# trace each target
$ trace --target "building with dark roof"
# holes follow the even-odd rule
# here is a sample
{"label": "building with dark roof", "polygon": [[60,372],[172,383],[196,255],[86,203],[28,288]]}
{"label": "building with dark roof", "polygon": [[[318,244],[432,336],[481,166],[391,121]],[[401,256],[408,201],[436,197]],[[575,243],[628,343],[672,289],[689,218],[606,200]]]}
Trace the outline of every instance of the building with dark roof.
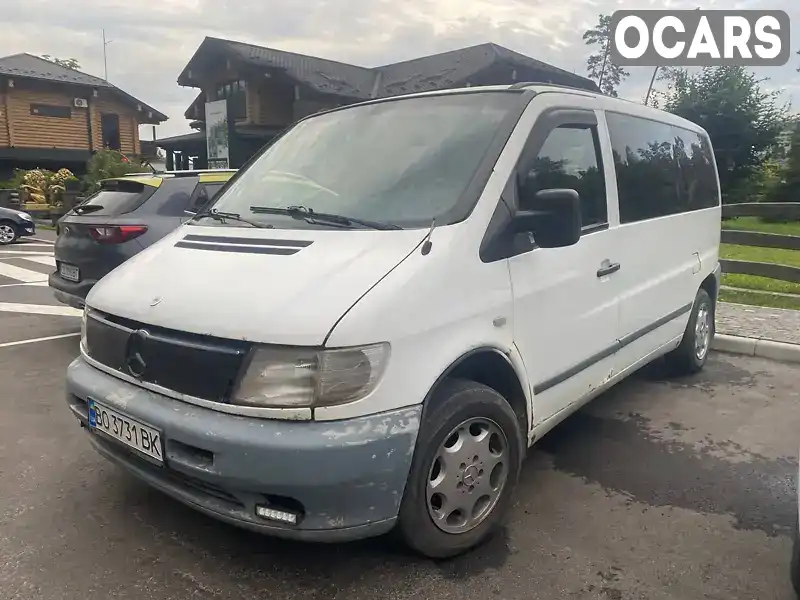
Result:
{"label": "building with dark roof", "polygon": [[548,83],[599,91],[595,83],[588,79],[492,43],[488,43],[382,66],[370,68],[228,40],[206,37],[179,76],[178,83],[182,86],[198,88],[200,92],[184,114],[198,132],[157,141],[159,146],[168,152],[168,166],[196,158],[195,165],[205,166],[204,110],[206,102],[227,98],[235,125],[232,132],[237,150],[231,160],[231,166],[239,166],[262,146],[290,124],[312,113],[366,100],[404,94],[469,86],[511,84],[522,81]]}
{"label": "building with dark roof", "polygon": [[132,155],[140,155],[139,124],[157,124],[167,120],[167,116],[101,78],[61,66],[32,54],[22,53],[0,58],[0,178],[6,177],[15,168],[30,168],[39,167],[55,169],[65,167],[81,173],[92,153],[105,147],[110,147]]}

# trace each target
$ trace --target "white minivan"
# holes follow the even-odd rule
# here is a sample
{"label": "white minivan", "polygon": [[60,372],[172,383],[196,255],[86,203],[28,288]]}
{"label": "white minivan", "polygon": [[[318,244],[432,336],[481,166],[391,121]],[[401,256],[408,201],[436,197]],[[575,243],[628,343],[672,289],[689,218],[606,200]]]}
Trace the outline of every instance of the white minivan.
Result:
{"label": "white minivan", "polygon": [[68,368],[67,402],[100,453],[152,485],[192,507],[239,526],[290,538],[335,541],[379,535],[396,527],[411,547],[432,558],[456,555],[485,540],[508,510],[526,450],[575,409],[662,354],[677,373],[691,374],[704,366],[712,339],[719,277],[720,191],[712,147],[704,129],[666,112],[580,90],[535,83],[441,91],[377,100],[317,114],[300,121],[259,154],[222,189],[212,207],[107,275],[87,296],[80,355]]}

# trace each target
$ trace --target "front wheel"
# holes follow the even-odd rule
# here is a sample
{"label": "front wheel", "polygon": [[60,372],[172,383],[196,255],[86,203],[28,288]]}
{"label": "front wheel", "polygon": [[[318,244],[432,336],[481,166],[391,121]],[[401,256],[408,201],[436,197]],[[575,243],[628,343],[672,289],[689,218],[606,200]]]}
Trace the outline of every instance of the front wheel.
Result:
{"label": "front wheel", "polygon": [[667,362],[676,375],[690,375],[698,372],[704,367],[712,344],[715,328],[715,310],[714,303],[706,290],[700,287],[696,295],[691,314],[680,345],[666,356]]}
{"label": "front wheel", "polygon": [[0,245],[7,245],[12,243],[16,240],[18,235],[16,226],[12,223],[7,221],[2,221],[0,224]]}
{"label": "front wheel", "polygon": [[501,521],[509,507],[512,494],[518,480],[524,445],[524,436],[516,415],[506,400],[494,390],[478,383],[462,380],[447,380],[434,394],[421,426],[413,462],[400,510],[399,530],[408,545],[425,556],[432,558],[446,558],[465,552],[487,539]]}

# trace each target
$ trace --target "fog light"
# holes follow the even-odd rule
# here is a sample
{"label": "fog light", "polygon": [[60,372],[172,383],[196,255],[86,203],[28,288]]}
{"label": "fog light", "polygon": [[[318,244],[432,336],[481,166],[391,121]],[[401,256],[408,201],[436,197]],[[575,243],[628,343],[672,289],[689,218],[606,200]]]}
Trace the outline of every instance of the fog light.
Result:
{"label": "fog light", "polygon": [[295,525],[298,518],[296,514],[291,512],[278,510],[261,505],[255,507],[257,516],[270,520]]}

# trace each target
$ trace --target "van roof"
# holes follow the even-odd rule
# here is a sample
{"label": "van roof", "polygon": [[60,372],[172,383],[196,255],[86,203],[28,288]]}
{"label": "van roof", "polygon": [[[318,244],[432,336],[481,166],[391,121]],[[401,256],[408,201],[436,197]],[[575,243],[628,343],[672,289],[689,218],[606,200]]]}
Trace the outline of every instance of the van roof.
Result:
{"label": "van roof", "polygon": [[[614,112],[618,112],[646,119],[655,120],[708,135],[704,129],[695,123],[673,114],[653,107],[649,107],[634,101],[611,97],[601,93],[593,92],[584,89],[547,83],[535,82],[519,82],[511,85],[474,86],[422,92],[407,94],[367,101],[359,104],[377,103],[407,98],[471,93],[512,91],[517,92],[531,91],[537,94],[546,93],[559,93],[593,98],[599,101],[600,109]],[[334,110],[342,110],[348,107],[342,107]]]}

